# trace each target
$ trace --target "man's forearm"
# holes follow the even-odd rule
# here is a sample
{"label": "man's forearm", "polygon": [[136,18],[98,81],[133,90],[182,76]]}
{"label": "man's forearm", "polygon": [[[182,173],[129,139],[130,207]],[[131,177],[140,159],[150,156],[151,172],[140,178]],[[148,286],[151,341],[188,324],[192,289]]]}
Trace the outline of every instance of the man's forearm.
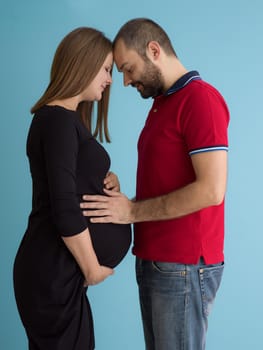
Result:
{"label": "man's forearm", "polygon": [[87,202],[81,202],[81,207],[84,215],[90,217],[91,222],[98,223],[104,223],[109,222],[121,224],[149,221],[168,220],[184,216],[210,206],[219,205],[223,200],[225,195],[227,178],[227,152],[223,151],[217,151],[198,154],[191,157],[192,162],[195,173],[195,180],[191,183],[170,193],[153,198],[142,200],[129,200],[124,194],[114,191],[103,190],[107,196],[97,195],[84,195],[83,199]]}
{"label": "man's forearm", "polygon": [[177,218],[194,212],[213,205],[218,205],[224,200],[224,191],[218,192],[204,185],[194,182],[180,189],[165,195],[145,200],[133,202],[131,206],[131,222],[153,221],[160,220],[167,220]]}

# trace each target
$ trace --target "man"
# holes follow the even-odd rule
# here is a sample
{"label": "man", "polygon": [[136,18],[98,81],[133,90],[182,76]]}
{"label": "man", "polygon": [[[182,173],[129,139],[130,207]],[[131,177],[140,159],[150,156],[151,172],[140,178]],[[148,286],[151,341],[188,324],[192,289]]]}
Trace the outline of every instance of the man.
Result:
{"label": "man", "polygon": [[207,319],[221,280],[224,264],[223,244],[224,238],[224,199],[227,177],[227,156],[228,146],[227,129],[229,121],[228,109],[221,95],[215,88],[203,81],[197,71],[188,72],[179,60],[166,33],[159,25],[148,19],[139,18],[127,22],[119,31],[114,41],[114,59],[119,71],[123,73],[125,87],[130,85],[136,88],[143,98],[153,97],[153,104],[138,142],[138,163],[136,196],[135,200],[130,200],[121,193],[105,190],[106,196],[83,196],[87,202],[81,204],[85,215],[90,216],[92,222],[134,223],[134,241],[133,252],[136,256],[136,269],[145,339],[147,350],[204,350],[207,327]]}

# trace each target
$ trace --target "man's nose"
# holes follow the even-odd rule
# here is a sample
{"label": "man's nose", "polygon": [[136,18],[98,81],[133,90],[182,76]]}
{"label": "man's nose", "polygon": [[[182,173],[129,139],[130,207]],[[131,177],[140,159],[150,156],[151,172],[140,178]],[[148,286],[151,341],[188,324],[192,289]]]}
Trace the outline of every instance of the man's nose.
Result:
{"label": "man's nose", "polygon": [[132,80],[125,74],[123,74],[123,82],[124,86],[127,86],[132,83]]}

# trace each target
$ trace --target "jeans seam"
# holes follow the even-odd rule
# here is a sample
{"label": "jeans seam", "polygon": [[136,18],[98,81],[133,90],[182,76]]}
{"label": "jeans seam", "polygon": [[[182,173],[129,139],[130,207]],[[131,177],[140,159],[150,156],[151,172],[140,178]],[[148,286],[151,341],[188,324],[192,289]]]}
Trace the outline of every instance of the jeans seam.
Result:
{"label": "jeans seam", "polygon": [[[208,307],[209,301],[206,294],[204,276],[205,271],[211,271],[209,272],[220,270],[221,273],[221,277],[222,277],[222,273],[221,271],[223,271],[224,266],[223,264],[221,265],[210,267],[205,268],[205,267],[200,268],[198,272],[199,276],[200,286],[202,302],[202,308],[204,316],[204,317],[208,318],[210,311],[209,313]],[[220,279],[220,280],[216,289],[214,292],[213,299],[214,300],[219,286],[220,284],[221,278]]]}
{"label": "jeans seam", "polygon": [[187,327],[186,326],[188,321],[189,313],[189,285],[190,283],[189,278],[189,274],[186,274],[185,284],[186,282],[185,289],[185,305],[184,320],[183,327],[182,346],[182,350],[185,350],[186,346],[186,331]]}
{"label": "jeans seam", "polygon": [[199,274],[200,286],[202,302],[202,308],[203,314],[206,318],[207,317],[206,313],[205,302],[205,297],[204,282],[204,278],[203,273],[204,269],[202,268],[200,268],[198,272]]}

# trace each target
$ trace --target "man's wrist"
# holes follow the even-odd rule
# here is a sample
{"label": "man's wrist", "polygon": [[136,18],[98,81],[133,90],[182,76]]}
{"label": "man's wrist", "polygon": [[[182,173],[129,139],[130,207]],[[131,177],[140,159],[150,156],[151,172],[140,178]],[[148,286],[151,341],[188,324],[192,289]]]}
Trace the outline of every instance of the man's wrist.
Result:
{"label": "man's wrist", "polygon": [[138,201],[132,200],[131,203],[131,223],[142,222],[147,221],[151,221],[159,219],[163,219],[163,208],[165,208],[165,202],[163,197],[156,197],[156,198],[141,200],[143,201]]}
{"label": "man's wrist", "polygon": [[138,202],[134,201],[136,200],[134,199],[130,201],[131,208],[130,213],[130,223],[134,223],[138,221],[137,218],[138,214],[137,216],[138,208]]}

